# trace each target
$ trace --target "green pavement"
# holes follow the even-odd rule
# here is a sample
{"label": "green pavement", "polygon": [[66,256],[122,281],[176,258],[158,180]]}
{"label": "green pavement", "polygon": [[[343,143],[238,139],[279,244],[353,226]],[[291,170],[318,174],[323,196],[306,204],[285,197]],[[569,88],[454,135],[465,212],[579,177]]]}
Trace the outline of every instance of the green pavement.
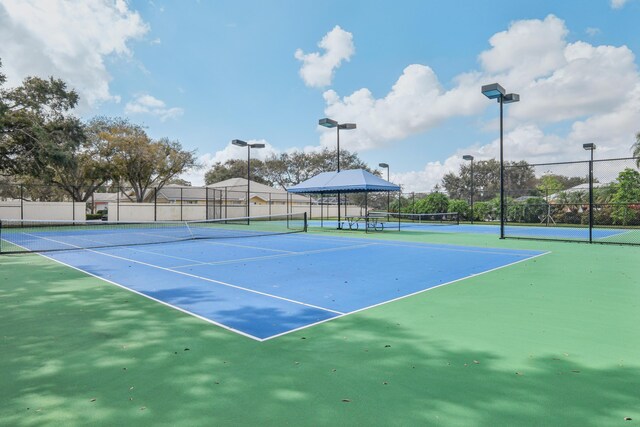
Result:
{"label": "green pavement", "polygon": [[[636,425],[640,422],[640,284],[639,276],[640,247],[512,240],[500,240],[493,236],[462,234],[387,232],[366,237],[411,241],[551,251],[546,255],[261,343],[217,327],[37,255],[0,255],[0,425],[21,426],[59,425],[70,426],[258,426],[398,426],[431,425],[456,426],[572,425],[579,426]],[[363,232],[324,232],[323,236],[365,237]]]}

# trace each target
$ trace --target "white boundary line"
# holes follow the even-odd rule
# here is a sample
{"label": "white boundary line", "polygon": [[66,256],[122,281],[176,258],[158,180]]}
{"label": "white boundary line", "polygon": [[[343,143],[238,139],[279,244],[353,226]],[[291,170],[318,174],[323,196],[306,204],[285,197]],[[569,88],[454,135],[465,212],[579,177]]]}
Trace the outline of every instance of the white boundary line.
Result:
{"label": "white boundary line", "polygon": [[[263,342],[305,329],[353,314],[407,298],[441,287],[498,270],[549,254],[551,250],[494,268],[450,281],[385,301],[365,307],[346,313],[336,311],[257,291],[187,273],[130,259],[83,248],[76,248],[83,250],[148,266],[216,283],[278,299],[300,304],[325,311],[336,313],[339,315],[296,328],[264,338],[259,338],[197,314],[173,305],[112,281],[45,255],[37,252],[38,255],[86,274],[164,305],[228,330],[258,341]],[[375,245],[373,244],[338,248],[332,249],[347,249]],[[494,253],[504,255],[516,255],[508,253]],[[424,244],[419,246],[438,246],[436,245]],[[43,238],[58,243],[62,243],[51,239]],[[74,245],[63,243],[69,246],[75,247]],[[310,251],[307,253],[315,253],[318,251]],[[402,246],[413,246],[411,245],[398,245]]]}
{"label": "white boundary line", "polygon": [[441,287],[474,277],[478,276],[501,269],[542,256],[552,253],[549,251],[520,260],[494,268],[457,279],[444,283],[425,289],[420,290],[415,292],[365,307],[334,317],[300,327],[278,334],[263,339],[263,341],[267,341],[290,333],[298,331],[336,319],[342,318],[362,311],[370,309],[390,303],[410,297],[435,289]]}
{"label": "white boundary line", "polygon": [[173,266],[172,268],[184,268],[205,265],[213,265],[230,264],[242,262],[255,261],[290,257],[297,256],[301,256],[320,253],[363,248],[364,247],[374,246],[378,243],[367,243],[367,244],[344,246],[333,248],[328,248],[309,251],[293,252],[284,254],[261,256],[244,258],[231,260],[221,261],[204,262],[177,266]]}

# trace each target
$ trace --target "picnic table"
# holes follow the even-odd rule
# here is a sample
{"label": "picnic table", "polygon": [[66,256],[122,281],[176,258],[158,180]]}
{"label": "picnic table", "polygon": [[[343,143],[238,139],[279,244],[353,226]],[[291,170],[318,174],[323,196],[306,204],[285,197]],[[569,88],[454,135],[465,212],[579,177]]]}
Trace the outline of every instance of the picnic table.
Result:
{"label": "picnic table", "polygon": [[384,226],[388,215],[382,214],[371,213],[366,215],[352,216],[346,216],[344,221],[342,223],[343,228],[347,227],[351,230],[358,230],[362,223],[365,227],[365,231],[371,230],[380,231],[384,231]]}

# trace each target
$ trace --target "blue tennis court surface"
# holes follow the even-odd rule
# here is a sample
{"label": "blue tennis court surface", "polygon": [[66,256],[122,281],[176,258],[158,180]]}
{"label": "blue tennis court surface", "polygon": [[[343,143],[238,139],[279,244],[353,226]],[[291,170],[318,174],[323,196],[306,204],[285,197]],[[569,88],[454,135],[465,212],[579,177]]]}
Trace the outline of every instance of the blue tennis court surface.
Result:
{"label": "blue tennis court surface", "polygon": [[[576,240],[588,240],[589,236],[589,229],[585,227],[533,226],[517,226],[507,225],[505,228],[505,235],[511,237],[523,237]],[[401,230],[431,232],[452,233],[461,233],[492,234],[499,235],[500,231],[499,225],[473,224],[435,224],[423,223],[403,222],[400,224]],[[593,239],[601,239],[629,232],[625,229],[594,228],[593,233]],[[397,230],[398,226],[397,222],[390,221],[385,224],[385,230]],[[322,221],[322,226],[328,228],[337,228],[337,221]],[[316,227],[321,227],[321,220],[313,220],[309,222],[309,226]],[[363,224],[359,230],[363,230]]]}
{"label": "blue tennis court surface", "polygon": [[291,234],[236,239],[202,240],[139,246],[65,251],[47,254],[50,258],[231,330],[259,340],[263,340],[474,275],[522,261],[543,254],[536,251],[422,244],[374,240]]}

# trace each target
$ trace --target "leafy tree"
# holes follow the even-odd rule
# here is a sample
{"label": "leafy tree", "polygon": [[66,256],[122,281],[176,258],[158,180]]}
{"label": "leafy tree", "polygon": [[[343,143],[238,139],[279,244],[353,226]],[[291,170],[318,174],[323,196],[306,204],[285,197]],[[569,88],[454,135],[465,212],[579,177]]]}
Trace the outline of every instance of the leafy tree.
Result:
{"label": "leafy tree", "polygon": [[0,73],[0,173],[10,175],[27,174],[37,177],[41,176],[46,166],[67,160],[65,153],[67,144],[82,141],[82,123],[69,113],[77,105],[78,95],[74,90],[68,90],[63,80],[51,78],[45,79],[34,77],[27,77],[20,86],[10,89],[2,89],[6,79],[4,75]]}
{"label": "leafy tree", "polygon": [[416,201],[415,205],[415,209],[416,213],[443,213],[447,211],[449,204],[449,198],[443,193],[436,192],[428,195],[426,197]]}
{"label": "leafy tree", "polygon": [[543,175],[539,180],[537,187],[541,194],[546,198],[551,195],[555,194],[561,190],[566,189],[560,181],[557,175]]}
{"label": "leafy tree", "polygon": [[447,212],[455,212],[459,213],[460,217],[464,219],[469,219],[470,213],[470,208],[469,203],[465,200],[454,199],[450,199],[448,205]]}
{"label": "leafy tree", "polygon": [[636,135],[636,142],[633,144],[632,149],[633,156],[637,158],[636,160],[636,164],[640,169],[640,133],[639,131]]}
{"label": "leafy tree", "polygon": [[[494,159],[474,162],[474,199],[478,201],[487,201],[499,194],[500,184],[500,162]],[[524,191],[535,187],[535,176],[532,167],[525,162],[505,162],[505,188],[509,189],[509,194],[516,197],[524,194]],[[471,190],[471,165],[466,163],[461,165],[458,173],[448,173],[443,177],[442,185],[450,197],[458,199],[469,199]]]}
{"label": "leafy tree", "polygon": [[141,126],[130,123],[128,120],[119,118],[96,118],[93,123],[97,137],[105,142],[109,152],[114,180],[122,185],[126,184],[131,186],[133,193],[132,199],[138,202],[144,201],[148,190],[153,187],[160,189],[173,178],[190,168],[197,167],[194,152],[183,150],[179,142],[164,138],[157,140],[152,140]]}
{"label": "leafy tree", "polygon": [[[287,187],[297,184],[322,172],[337,170],[337,160],[336,151],[325,148],[318,152],[301,152],[285,153],[271,156],[263,162],[256,159],[251,159],[251,176],[253,181],[280,187]],[[205,175],[205,183],[210,184],[232,178],[246,177],[247,171],[247,161],[232,159],[223,163],[217,162]],[[341,170],[352,169],[365,169],[374,173],[357,155],[346,150],[341,150]]]}
{"label": "leafy tree", "polygon": [[638,223],[640,199],[640,172],[627,167],[626,169],[619,173],[617,178],[616,191],[612,199],[613,206],[612,216],[614,224],[618,224],[625,225]]}
{"label": "leafy tree", "polygon": [[[246,178],[247,174],[247,160],[230,159],[223,163],[217,162],[210,170],[205,173],[205,183],[208,185],[212,184],[233,178]],[[272,183],[264,178],[265,174],[265,165],[261,160],[255,159],[251,159],[251,180],[262,184],[271,185]]]}
{"label": "leafy tree", "polygon": [[480,221],[484,221],[490,219],[490,214],[492,210],[490,203],[486,202],[474,202],[473,212],[474,220]]}
{"label": "leafy tree", "polygon": [[174,178],[168,181],[170,182],[166,183],[169,184],[176,185],[186,187],[192,186],[192,184],[191,182],[181,178]]}

